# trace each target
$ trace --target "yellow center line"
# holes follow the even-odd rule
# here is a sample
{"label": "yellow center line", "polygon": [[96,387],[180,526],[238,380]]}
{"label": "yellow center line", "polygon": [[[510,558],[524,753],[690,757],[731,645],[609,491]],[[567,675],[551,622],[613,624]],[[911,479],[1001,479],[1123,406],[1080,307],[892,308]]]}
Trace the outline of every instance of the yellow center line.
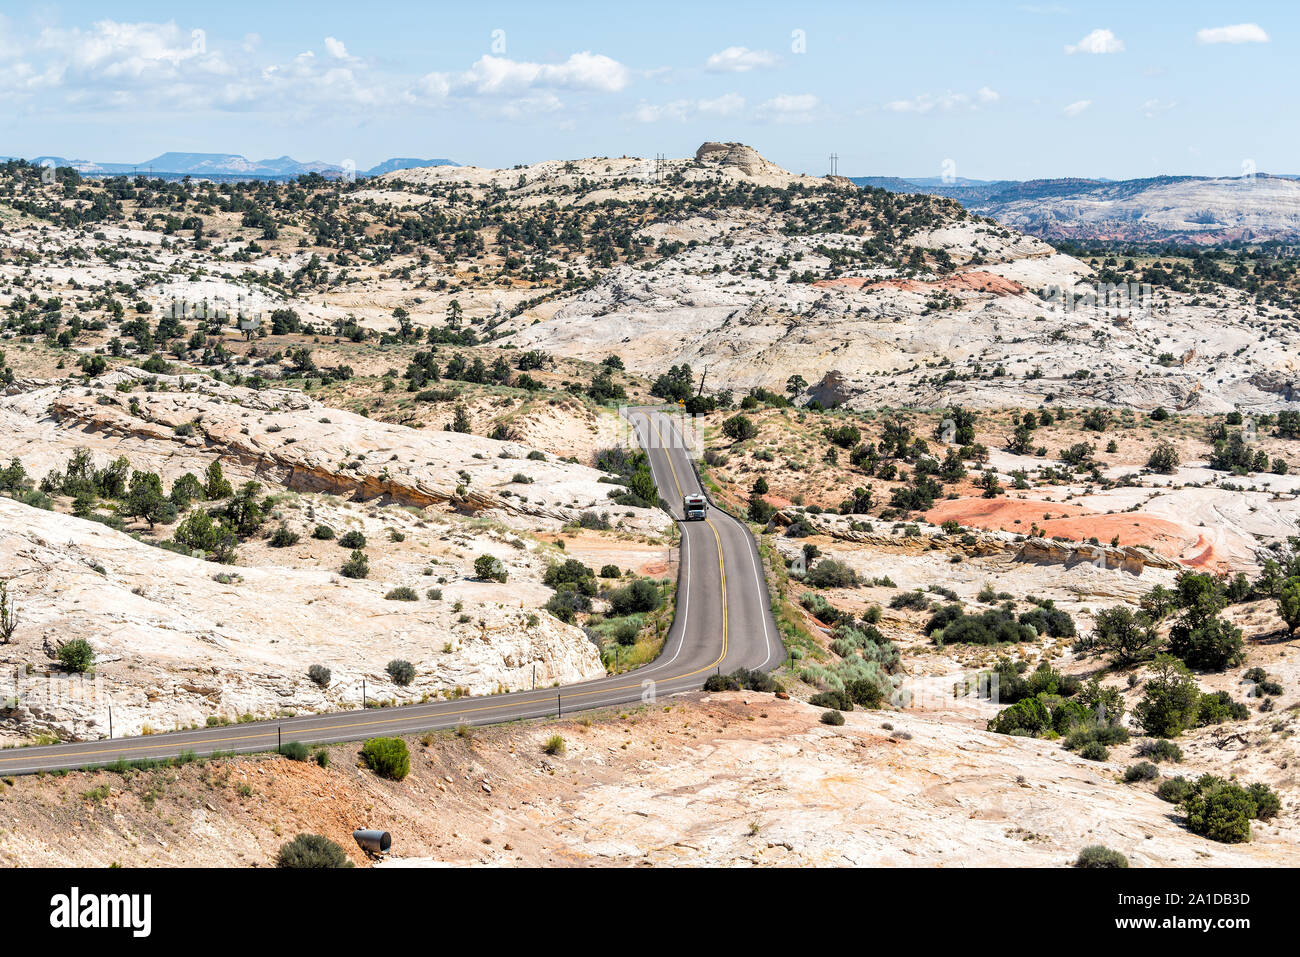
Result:
{"label": "yellow center line", "polygon": [[659,439],[660,445],[665,451],[665,458],[667,459],[674,482],[677,488],[678,498],[683,498],[684,494],[679,481],[671,455],[667,452],[667,446],[657,425],[651,417],[647,414],[646,416],[647,420],[655,431]]}
{"label": "yellow center line", "polygon": [[[535,699],[518,699],[495,704],[443,712],[334,724],[315,729],[308,728],[300,729],[305,733],[328,733],[378,725],[388,725],[433,719],[439,719],[534,704],[548,704],[550,699],[539,696]],[[721,585],[722,647],[720,655],[709,664],[686,673],[663,679],[665,683],[685,679],[709,670],[720,664],[726,658],[728,647],[728,624],[725,559],[719,533],[711,520],[706,519],[706,523],[713,532],[717,549]],[[269,738],[273,732],[266,730],[249,734],[212,737],[200,731],[192,732],[201,736],[200,740],[184,743],[207,747],[214,744]],[[159,737],[159,743],[117,747],[77,752],[75,757],[84,757],[154,750],[166,746],[165,735]],[[605,694],[642,687],[642,683],[638,682],[567,694],[556,692],[560,703],[566,698],[573,699]],[[0,758],[0,764],[19,762],[29,758],[21,753]],[[679,491],[680,485],[671,457],[665,453]],[[663,446],[663,438],[654,422],[650,420]],[[311,716],[329,722],[330,715]]]}

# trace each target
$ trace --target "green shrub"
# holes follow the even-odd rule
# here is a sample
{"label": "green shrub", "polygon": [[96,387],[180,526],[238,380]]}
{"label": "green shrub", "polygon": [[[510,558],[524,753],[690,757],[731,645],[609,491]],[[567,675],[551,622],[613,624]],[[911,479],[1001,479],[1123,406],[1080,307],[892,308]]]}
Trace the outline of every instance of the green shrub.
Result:
{"label": "green shrub", "polygon": [[347,532],[338,539],[340,547],[351,549],[362,549],[366,547],[366,539],[363,533],[357,530],[353,530]]}
{"label": "green shrub", "polygon": [[1129,862],[1122,853],[1105,847],[1101,845],[1090,845],[1081,850],[1077,858],[1074,866],[1080,868],[1129,868]]}
{"label": "green shrub", "polygon": [[844,689],[829,689],[810,696],[809,704],[818,707],[828,708],[839,711],[852,711],[855,707],[851,698]]}
{"label": "green shrub", "polygon": [[1279,590],[1278,611],[1288,629],[1289,634],[1294,635],[1300,627],[1300,577],[1291,577],[1280,583]]}
{"label": "green shrub", "polygon": [[1032,640],[1038,636],[1034,625],[1017,621],[1010,612],[1003,609],[992,609],[973,615],[965,613],[959,606],[947,605],[940,609],[925,626],[925,631],[936,643],[949,644],[973,644],[988,645]]}
{"label": "green shrub", "polygon": [[1255,801],[1248,791],[1240,786],[1209,775],[1203,775],[1195,784],[1193,792],[1183,802],[1188,829],[1194,833],[1222,843],[1247,843],[1251,837],[1250,820],[1255,817],[1258,809]]}
{"label": "green shrub", "polygon": [[615,590],[608,595],[612,614],[622,616],[653,611],[660,606],[662,599],[659,588],[650,580],[642,578],[634,581],[628,585]]}
{"label": "green shrub", "polygon": [[60,643],[57,648],[57,656],[60,663],[65,670],[77,673],[85,673],[91,669],[95,661],[95,653],[89,642],[81,638],[76,638]]}
{"label": "green shrub", "polygon": [[759,692],[774,692],[782,690],[779,684],[769,673],[741,668],[727,674],[717,674],[709,676],[704,685],[704,691],[714,691],[749,690]]}
{"label": "green shrub", "polygon": [[1163,474],[1173,474],[1179,466],[1180,458],[1175,446],[1167,440],[1161,440],[1152,451],[1147,462],[1147,468]]}
{"label": "green shrub", "polygon": [[389,600],[406,601],[418,601],[418,595],[417,591],[409,586],[398,586],[391,590],[385,594],[385,599]]}
{"label": "green shrub", "polygon": [[1051,716],[1047,708],[1038,697],[1030,697],[1016,703],[1004,709],[988,723],[987,729],[1002,734],[1038,735],[1051,727]]}
{"label": "green shrub", "polygon": [[558,619],[567,623],[573,623],[577,614],[591,611],[591,599],[570,587],[566,586],[558,590],[546,603],[545,609]]}
{"label": "green shrub", "polygon": [[349,868],[354,866],[343,850],[337,843],[321,835],[311,834],[300,834],[281,847],[277,855],[276,866],[280,868]]}
{"label": "green shrub", "polygon": [[296,761],[306,761],[310,753],[309,748],[301,742],[295,740],[287,742],[281,745],[279,752],[281,755]]}
{"label": "green shrub", "polygon": [[858,580],[856,574],[852,568],[842,562],[825,557],[807,572],[805,580],[814,587],[821,588],[850,587],[856,585]]}
{"label": "green shrub", "polygon": [[[597,584],[595,576],[590,567],[576,559],[566,559],[564,562],[550,565],[543,574],[543,583],[549,587],[557,589],[566,584],[572,587],[583,595],[592,596],[597,593]],[[607,565],[604,569],[613,569],[614,575],[606,576],[602,569],[602,577],[620,577],[617,567]]]}
{"label": "green shrub", "polygon": [[821,595],[813,592],[805,592],[800,597],[800,604],[812,615],[822,621],[833,625],[843,622],[850,623],[854,620],[851,613],[842,611],[834,606]]}
{"label": "green shrub", "polygon": [[1155,764],[1148,761],[1142,761],[1129,766],[1126,770],[1124,776],[1124,782],[1130,783],[1153,780],[1159,777],[1159,771]]}
{"label": "green shrub", "polygon": [[1148,679],[1144,698],[1134,709],[1134,716],[1146,734],[1156,737],[1174,737],[1193,725],[1200,711],[1202,695],[1188,668],[1180,661],[1168,655],[1159,655],[1154,662],[1152,675]]}
{"label": "green shrub", "polygon": [[618,644],[626,647],[635,644],[641,630],[637,620],[633,618],[619,622],[613,629],[613,637]]}
{"label": "green shrub", "polygon": [[1158,651],[1160,640],[1156,627],[1148,615],[1142,611],[1136,612],[1123,605],[1099,611],[1095,617],[1094,630],[1087,640],[1085,650],[1109,656],[1111,662],[1116,668],[1151,659]]}
{"label": "green shrub", "polygon": [[607,564],[600,569],[600,578],[618,578],[621,576],[621,572],[617,565]]}
{"label": "green shrub", "polygon": [[605,531],[609,530],[613,527],[609,519],[609,512],[604,512],[598,513],[591,510],[585,510],[578,516],[578,525],[583,528],[591,530]]}
{"label": "green shrub", "polygon": [[876,682],[868,678],[857,678],[846,681],[845,686],[845,691],[852,703],[870,709],[878,709],[883,705],[886,695],[886,689]]}
{"label": "green shrub", "polygon": [[1186,662],[1190,667],[1210,671],[1222,671],[1239,661],[1242,655],[1243,641],[1241,629],[1216,615],[1212,615],[1202,621],[1181,621],[1172,628],[1169,635],[1169,648],[1172,653]]}
{"label": "green shrub", "polygon": [[401,687],[410,686],[416,675],[416,670],[410,662],[402,659],[393,659],[386,667],[386,671],[392,680]]}
{"label": "green shrub", "polygon": [[[900,592],[890,598],[889,607],[895,610],[926,610],[932,607],[931,601],[924,593],[917,589]],[[960,606],[950,604],[942,608],[931,618],[931,622],[939,621],[934,627],[941,627],[946,623],[957,618],[963,613]]]}
{"label": "green shrub", "polygon": [[753,438],[758,435],[759,428],[749,417],[739,414],[725,420],[722,425],[722,430],[725,435],[734,442],[742,441]]}
{"label": "green shrub", "polygon": [[1270,820],[1281,811],[1281,799],[1267,784],[1257,782],[1248,786],[1246,790],[1251,799],[1255,802],[1256,808],[1255,818],[1262,821]]}
{"label": "green shrub", "polygon": [[1230,720],[1245,720],[1249,715],[1249,710],[1245,704],[1233,700],[1227,691],[1212,692],[1201,695],[1196,721],[1196,726],[1200,727],[1215,724],[1220,724]]}
{"label": "green shrub", "polygon": [[487,581],[495,581],[503,583],[507,581],[507,571],[499,559],[491,555],[485,554],[477,557],[474,563],[475,574],[479,579]]}
{"label": "green shrub", "polygon": [[366,740],[361,753],[366,763],[378,776],[394,780],[402,780],[409,772],[410,757],[406,743],[400,738],[379,737]]}
{"label": "green shrub", "polygon": [[323,524],[317,524],[312,533],[312,538],[319,540],[332,540],[335,536],[335,532],[330,526]]}
{"label": "green shrub", "polygon": [[543,746],[543,750],[546,754],[554,756],[564,755],[566,748],[565,741],[561,735],[557,734],[552,734],[546,741]]}
{"label": "green shrub", "polygon": [[331,681],[331,672],[329,668],[319,664],[314,664],[308,668],[308,678],[321,688],[327,688]]}
{"label": "green shrub", "polygon": [[369,570],[369,564],[366,555],[358,549],[353,550],[349,559],[340,570],[340,574],[347,578],[360,579],[368,578]]}
{"label": "green shrub", "polygon": [[1154,762],[1170,761],[1175,763],[1181,762],[1184,757],[1180,747],[1172,741],[1167,739],[1156,739],[1142,742],[1137,747],[1137,754]]}
{"label": "green shrub", "polygon": [[1076,626],[1071,616],[1067,612],[1054,607],[1050,601],[1020,615],[1018,620],[1020,624],[1026,624],[1035,628],[1039,635],[1046,635],[1054,638],[1059,637],[1073,638],[1076,633]]}
{"label": "green shrub", "polygon": [[275,531],[269,540],[269,546],[278,548],[287,547],[297,544],[300,539],[298,534],[290,530],[283,523]]}
{"label": "green shrub", "polygon": [[1109,751],[1104,745],[1097,741],[1091,741],[1084,745],[1078,752],[1079,756],[1087,760],[1104,761],[1109,758]]}
{"label": "green shrub", "polygon": [[1194,784],[1182,775],[1163,780],[1156,789],[1156,796],[1163,800],[1175,804],[1180,804],[1192,794],[1195,788]]}
{"label": "green shrub", "polygon": [[842,726],[845,722],[845,718],[841,711],[832,709],[823,712],[820,717],[821,723],[833,726]]}

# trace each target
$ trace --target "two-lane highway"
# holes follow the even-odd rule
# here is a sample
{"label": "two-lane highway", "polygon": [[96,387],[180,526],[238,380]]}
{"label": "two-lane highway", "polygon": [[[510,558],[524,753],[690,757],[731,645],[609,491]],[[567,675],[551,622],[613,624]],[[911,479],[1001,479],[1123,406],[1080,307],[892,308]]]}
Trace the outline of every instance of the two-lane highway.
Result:
{"label": "two-lane highway", "polygon": [[[279,742],[328,743],[454,727],[553,716],[585,709],[642,701],[699,689],[710,674],[744,668],[768,670],[783,661],[783,647],[771,613],[760,556],[754,539],[743,524],[716,508],[704,521],[681,521],[681,561],[676,613],[660,657],[635,671],[561,687],[486,697],[471,697],[390,708],[349,711],[153,735],[0,751],[0,774],[17,774],[177,756],[187,752],[200,756],[275,750]],[[669,415],[653,410],[635,410],[628,415],[649,460],[660,493],[680,519],[683,495],[701,493],[688,449]]]}

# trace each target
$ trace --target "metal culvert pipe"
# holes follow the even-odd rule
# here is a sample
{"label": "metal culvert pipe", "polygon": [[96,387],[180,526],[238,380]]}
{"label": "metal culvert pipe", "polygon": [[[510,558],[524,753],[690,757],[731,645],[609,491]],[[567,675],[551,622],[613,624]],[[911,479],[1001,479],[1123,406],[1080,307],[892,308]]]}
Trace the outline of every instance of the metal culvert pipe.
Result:
{"label": "metal culvert pipe", "polygon": [[376,854],[383,854],[388,852],[391,847],[392,841],[389,832],[379,830],[363,829],[358,829],[353,832],[354,839],[361,848],[369,853]]}

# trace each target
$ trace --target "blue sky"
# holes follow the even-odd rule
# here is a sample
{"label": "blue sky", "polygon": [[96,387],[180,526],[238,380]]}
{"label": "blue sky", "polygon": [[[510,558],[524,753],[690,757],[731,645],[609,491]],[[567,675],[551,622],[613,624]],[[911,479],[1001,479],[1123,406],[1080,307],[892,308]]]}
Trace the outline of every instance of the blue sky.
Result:
{"label": "blue sky", "polygon": [[821,174],[834,151],[842,174],[937,176],[947,167],[962,177],[1135,176],[1182,173],[1300,172],[1300,132],[1295,109],[1300,10],[1284,3],[856,2],[529,3],[459,2],[292,3],[234,0],[205,5],[103,0],[8,6],[0,20],[0,155],[50,155],[133,163],[167,150],[241,153],[254,160],[282,155],[367,167],[389,156],[449,157],[461,162],[497,166],[590,155],[688,155],[704,140],[739,140],[792,170]]}

